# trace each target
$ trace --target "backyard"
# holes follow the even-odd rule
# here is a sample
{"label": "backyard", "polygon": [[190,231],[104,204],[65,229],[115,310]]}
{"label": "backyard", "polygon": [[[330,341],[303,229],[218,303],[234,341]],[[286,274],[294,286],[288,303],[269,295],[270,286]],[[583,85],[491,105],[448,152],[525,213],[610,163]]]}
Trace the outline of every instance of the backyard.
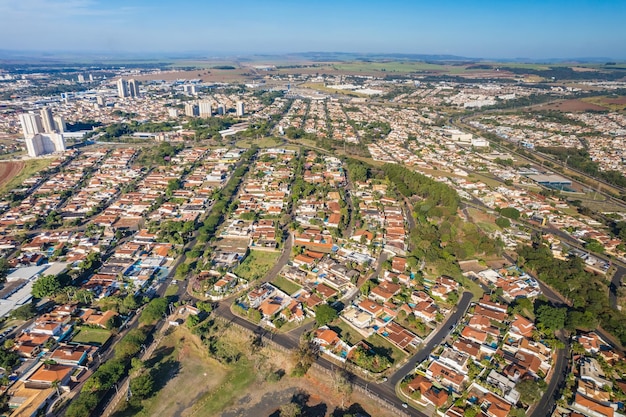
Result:
{"label": "backyard", "polygon": [[84,344],[100,346],[107,342],[111,336],[111,332],[105,329],[86,327],[82,327],[76,335],[72,338],[72,342]]}

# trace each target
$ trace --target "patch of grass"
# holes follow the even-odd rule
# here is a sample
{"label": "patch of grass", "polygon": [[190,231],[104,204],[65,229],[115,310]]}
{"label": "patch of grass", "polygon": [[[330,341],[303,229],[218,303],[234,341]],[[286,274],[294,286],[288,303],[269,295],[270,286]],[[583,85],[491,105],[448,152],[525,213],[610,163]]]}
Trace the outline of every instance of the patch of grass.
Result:
{"label": "patch of grass", "polygon": [[252,281],[264,277],[266,274],[276,262],[280,255],[280,252],[271,252],[252,250],[240,265],[235,268],[234,273],[238,276],[248,281]]}
{"label": "patch of grass", "polygon": [[280,139],[272,137],[266,137],[259,139],[243,139],[236,142],[234,146],[241,148],[250,148],[253,144],[261,148],[270,148],[281,145],[284,142]]}
{"label": "patch of grass", "polygon": [[111,332],[105,329],[94,328],[86,327],[82,327],[76,335],[72,338],[72,342],[101,346],[111,337]]}
{"label": "patch of grass", "polygon": [[494,188],[502,185],[503,183],[493,178],[480,174],[476,173],[472,173],[470,179],[475,179],[480,181],[484,183],[488,186]]}
{"label": "patch of grass", "polygon": [[391,353],[391,359],[393,364],[396,364],[400,362],[406,357],[406,353],[401,350],[386,340],[378,334],[374,334],[365,340],[376,350],[387,351]]}
{"label": "patch of grass", "polygon": [[338,319],[329,327],[333,330],[339,334],[340,338],[349,344],[354,345],[360,341],[363,340],[363,336],[342,320]]}
{"label": "patch of grass", "polygon": [[177,293],[178,289],[178,285],[169,285],[164,295],[166,297],[174,296]]}
{"label": "patch of grass", "polygon": [[232,368],[231,372],[227,376],[224,382],[218,388],[207,394],[198,401],[189,416],[205,416],[216,415],[221,411],[234,402],[235,398],[239,396],[244,390],[254,382],[256,378],[256,374],[248,359],[240,359]]}
{"label": "patch of grass", "polygon": [[286,278],[282,276],[279,276],[271,282],[271,283],[280,289],[290,295],[294,293],[302,288],[301,286]]}
{"label": "patch of grass", "polygon": [[53,159],[32,159],[24,162],[24,166],[22,170],[13,178],[1,187],[0,188],[0,195],[5,193],[21,185],[23,181],[44,170],[50,165]]}
{"label": "patch of grass", "polygon": [[295,329],[306,325],[310,323],[314,322],[314,318],[310,317],[308,317],[299,323],[295,320],[290,322],[288,322],[281,327],[278,331],[280,333],[286,333]]}

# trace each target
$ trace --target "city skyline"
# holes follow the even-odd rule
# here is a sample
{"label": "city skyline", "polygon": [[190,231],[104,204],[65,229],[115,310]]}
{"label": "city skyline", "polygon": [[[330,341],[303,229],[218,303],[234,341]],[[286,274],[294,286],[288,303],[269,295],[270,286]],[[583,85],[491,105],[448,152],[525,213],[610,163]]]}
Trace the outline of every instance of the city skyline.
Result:
{"label": "city skyline", "polygon": [[406,4],[400,1],[370,2],[343,1],[339,4],[324,0],[309,4],[291,3],[275,0],[259,3],[248,0],[241,0],[236,7],[226,4],[193,0],[178,2],[135,0],[128,1],[74,0],[23,0],[17,3],[9,0],[0,0],[0,36],[7,40],[2,49],[16,51],[59,51],[121,54],[136,51],[144,53],[202,52],[220,54],[284,53],[310,51],[337,51],[367,53],[445,54],[481,58],[517,58],[552,59],[593,57],[626,58],[626,33],[619,19],[626,13],[626,4],[616,1],[552,1],[546,4],[538,1],[501,3],[489,0],[467,3],[451,0],[433,3]]}

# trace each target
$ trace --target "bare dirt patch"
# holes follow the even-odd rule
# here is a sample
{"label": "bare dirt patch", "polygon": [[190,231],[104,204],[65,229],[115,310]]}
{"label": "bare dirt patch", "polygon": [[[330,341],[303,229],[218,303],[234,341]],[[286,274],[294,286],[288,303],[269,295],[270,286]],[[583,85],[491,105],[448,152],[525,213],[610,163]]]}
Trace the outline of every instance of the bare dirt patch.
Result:
{"label": "bare dirt patch", "polygon": [[21,172],[24,167],[24,162],[20,161],[10,161],[6,162],[0,162],[0,188],[7,183]]}
{"label": "bare dirt patch", "polygon": [[343,408],[358,411],[360,415],[369,416],[391,417],[397,414],[383,408],[370,398],[354,390],[350,395],[340,393],[334,388],[334,383],[330,376],[310,369],[306,376],[301,378],[284,377],[280,382],[257,384],[252,386],[241,396],[237,400],[235,405],[221,414],[222,417],[234,417],[255,416],[262,417],[279,415],[278,411],[281,406],[290,402],[299,403],[306,416],[331,416],[335,410],[343,405]]}

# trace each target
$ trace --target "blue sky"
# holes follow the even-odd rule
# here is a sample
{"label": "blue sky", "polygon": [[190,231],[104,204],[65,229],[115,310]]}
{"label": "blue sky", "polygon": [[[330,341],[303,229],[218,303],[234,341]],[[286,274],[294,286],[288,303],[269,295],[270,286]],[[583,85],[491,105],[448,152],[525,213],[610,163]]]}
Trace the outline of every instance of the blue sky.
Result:
{"label": "blue sky", "polygon": [[291,0],[93,0],[0,0],[0,49],[49,51],[126,52],[202,52],[219,54],[274,53],[316,51],[451,54],[471,57],[504,58],[526,57],[533,58],[601,57],[626,58],[626,1],[591,1],[443,0],[426,2],[419,0],[359,0],[321,0],[313,1]]}

